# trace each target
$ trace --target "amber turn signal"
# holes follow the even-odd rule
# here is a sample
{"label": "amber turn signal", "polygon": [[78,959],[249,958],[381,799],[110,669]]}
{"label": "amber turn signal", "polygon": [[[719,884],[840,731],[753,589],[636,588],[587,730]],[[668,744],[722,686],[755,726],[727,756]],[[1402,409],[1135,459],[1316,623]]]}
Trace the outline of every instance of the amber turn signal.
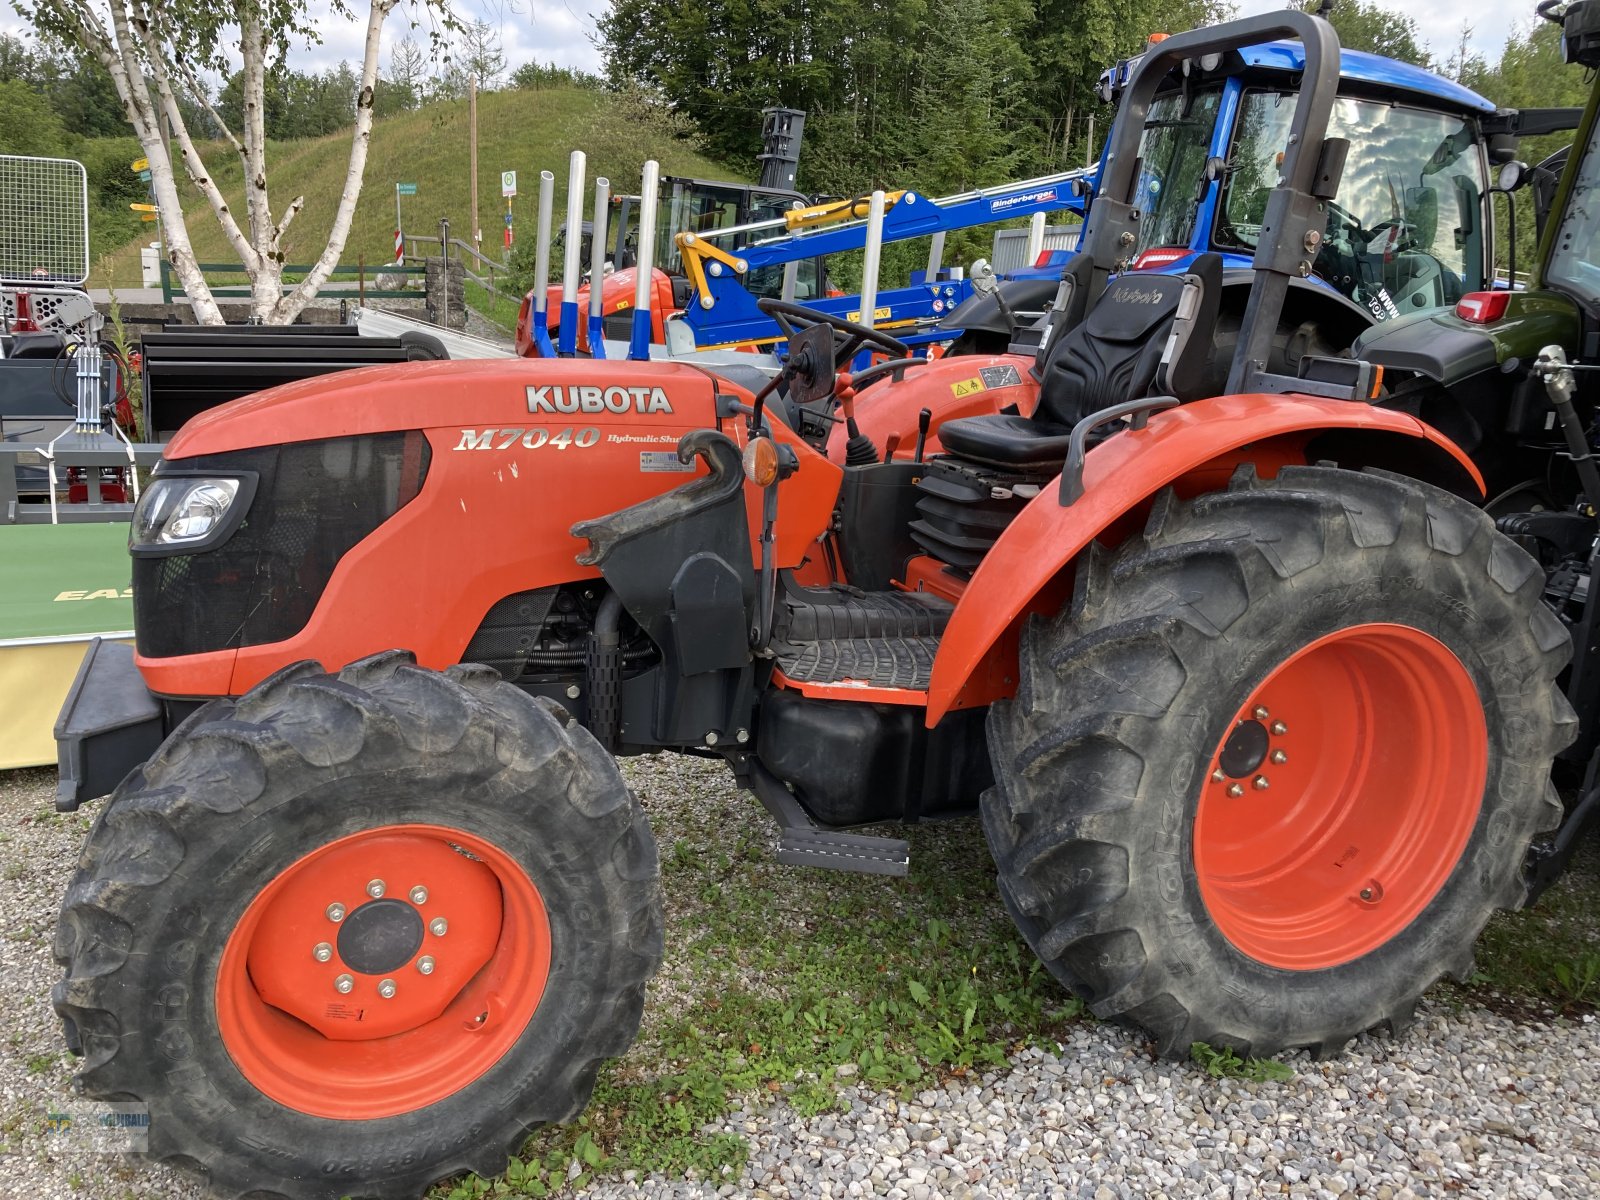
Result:
{"label": "amber turn signal", "polygon": [[742,456],[743,470],[748,480],[757,486],[764,488],[770,486],[777,480],[779,468],[777,451],[771,439],[764,437],[754,437],[747,445]]}

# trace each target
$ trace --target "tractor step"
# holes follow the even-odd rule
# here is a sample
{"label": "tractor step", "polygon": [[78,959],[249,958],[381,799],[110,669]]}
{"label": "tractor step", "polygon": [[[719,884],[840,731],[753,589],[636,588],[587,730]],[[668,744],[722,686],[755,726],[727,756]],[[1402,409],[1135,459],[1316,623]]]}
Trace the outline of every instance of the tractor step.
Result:
{"label": "tractor step", "polygon": [[928,687],[935,653],[953,607],[946,601],[928,594],[895,591],[867,592],[838,587],[823,589],[790,588],[780,597],[779,612],[771,644],[777,666],[788,679],[802,683],[856,682],[883,688],[925,691]]}
{"label": "tractor step", "polygon": [[909,869],[909,844],[901,839],[801,828],[782,830],[777,855],[779,863],[861,873],[905,876]]}
{"label": "tractor step", "polygon": [[909,845],[905,840],[844,832],[817,827],[786,785],[758,762],[751,761],[745,783],[779,824],[780,832],[777,859],[782,864],[870,874],[905,876],[909,870]]}

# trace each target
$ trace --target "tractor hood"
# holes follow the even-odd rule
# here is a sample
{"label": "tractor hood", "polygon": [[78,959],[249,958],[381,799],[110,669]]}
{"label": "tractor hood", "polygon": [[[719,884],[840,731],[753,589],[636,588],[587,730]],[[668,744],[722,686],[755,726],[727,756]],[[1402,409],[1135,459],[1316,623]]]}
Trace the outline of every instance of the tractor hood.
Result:
{"label": "tractor hood", "polygon": [[357,369],[269,389],[212,409],[188,421],[166,447],[164,458],[171,461],[265,446],[368,434],[457,426],[477,438],[489,430],[500,436],[535,426],[631,426],[643,436],[658,430],[663,448],[672,449],[682,431],[715,424],[713,378],[705,372],[685,364],[570,360],[495,359],[415,363]]}

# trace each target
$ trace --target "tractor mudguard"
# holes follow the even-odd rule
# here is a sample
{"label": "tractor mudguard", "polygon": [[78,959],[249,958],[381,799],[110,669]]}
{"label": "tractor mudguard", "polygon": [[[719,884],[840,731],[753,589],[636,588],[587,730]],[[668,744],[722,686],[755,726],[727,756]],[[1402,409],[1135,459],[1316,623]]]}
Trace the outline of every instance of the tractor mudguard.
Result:
{"label": "tractor mudguard", "polygon": [[1449,389],[1472,376],[1514,360],[1531,362],[1546,344],[1577,345],[1580,321],[1577,307],[1569,299],[1550,291],[1511,292],[1502,318],[1492,322],[1468,322],[1449,309],[1404,315],[1367,330],[1356,340],[1353,355],[1390,369],[1415,372]]}
{"label": "tractor mudguard", "polygon": [[[915,446],[920,410],[928,408],[932,416],[925,452],[930,455],[941,451],[937,430],[944,421],[960,417],[996,413],[1009,408],[1029,416],[1037,405],[1038,384],[1029,374],[1034,359],[1020,355],[974,355],[945,357],[908,369],[903,377],[869,384],[855,400],[858,427],[883,452],[893,441],[896,457],[908,457]],[[833,427],[826,454],[833,463],[844,465],[848,434],[842,421]]]}
{"label": "tractor mudguard", "polygon": [[[928,694],[926,721],[931,728],[950,710],[987,703],[1015,688],[1016,664],[989,661],[1022,616],[1065,599],[1059,580],[1078,555],[1119,521],[1136,513],[1162,488],[1188,479],[1194,492],[1223,487],[1239,463],[1257,461],[1263,475],[1275,474],[1279,466],[1335,456],[1349,466],[1384,465],[1457,490],[1484,490],[1481,475],[1466,454],[1432,428],[1410,416],[1357,403],[1290,395],[1237,395],[1197,401],[1153,415],[1145,428],[1114,435],[1087,453],[1083,474],[1084,494],[1066,507],[1054,481],[1022,510],[978,566],[955,609],[935,659]],[[1396,453],[1396,441],[1416,448],[1411,462]]]}

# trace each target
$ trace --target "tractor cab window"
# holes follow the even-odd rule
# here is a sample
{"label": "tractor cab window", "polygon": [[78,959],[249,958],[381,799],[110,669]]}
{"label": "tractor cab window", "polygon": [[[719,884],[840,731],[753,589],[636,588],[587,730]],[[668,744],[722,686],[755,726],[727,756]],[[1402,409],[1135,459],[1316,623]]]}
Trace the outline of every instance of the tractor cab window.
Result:
{"label": "tractor cab window", "polygon": [[1544,273],[1545,282],[1559,288],[1592,308],[1600,304],[1600,123],[1596,123],[1572,184]]}
{"label": "tractor cab window", "polygon": [[[1488,181],[1472,123],[1456,115],[1345,97],[1337,100],[1327,136],[1348,138],[1350,147],[1337,198],[1329,203],[1324,239],[1312,266],[1315,274],[1383,320],[1406,312],[1453,303],[1464,293],[1484,287],[1484,198]],[[1254,90],[1245,94],[1234,133],[1216,235],[1218,247],[1254,251],[1270,190],[1277,185],[1296,103],[1294,93]]]}
{"label": "tractor cab window", "polygon": [[683,269],[680,255],[674,241],[675,234],[685,231],[707,234],[743,223],[741,211],[749,193],[743,188],[673,179],[669,192],[660,199],[656,231],[656,266],[670,274],[680,273]]}
{"label": "tractor cab window", "polygon": [[[796,284],[793,299],[801,303],[823,298],[826,294],[823,280],[822,259],[812,258],[797,262]],[[745,288],[756,298],[781,298],[785,266],[780,263],[751,271],[745,281]]]}
{"label": "tractor cab window", "polygon": [[1189,246],[1206,191],[1205,168],[1221,93],[1219,87],[1192,91],[1167,93],[1156,98],[1148,113],[1140,149],[1141,170],[1133,204],[1142,212],[1137,252],[1157,246]]}
{"label": "tractor cab window", "polygon": [[[793,207],[804,202],[801,198],[792,194],[751,193],[747,222],[752,223],[779,219]],[[793,300],[802,303],[823,297],[825,292],[821,259],[801,260],[797,265],[796,285]],[[781,298],[784,266],[774,265],[752,271],[745,280],[746,289],[757,298]],[[765,237],[773,234],[756,234],[752,237]]]}

